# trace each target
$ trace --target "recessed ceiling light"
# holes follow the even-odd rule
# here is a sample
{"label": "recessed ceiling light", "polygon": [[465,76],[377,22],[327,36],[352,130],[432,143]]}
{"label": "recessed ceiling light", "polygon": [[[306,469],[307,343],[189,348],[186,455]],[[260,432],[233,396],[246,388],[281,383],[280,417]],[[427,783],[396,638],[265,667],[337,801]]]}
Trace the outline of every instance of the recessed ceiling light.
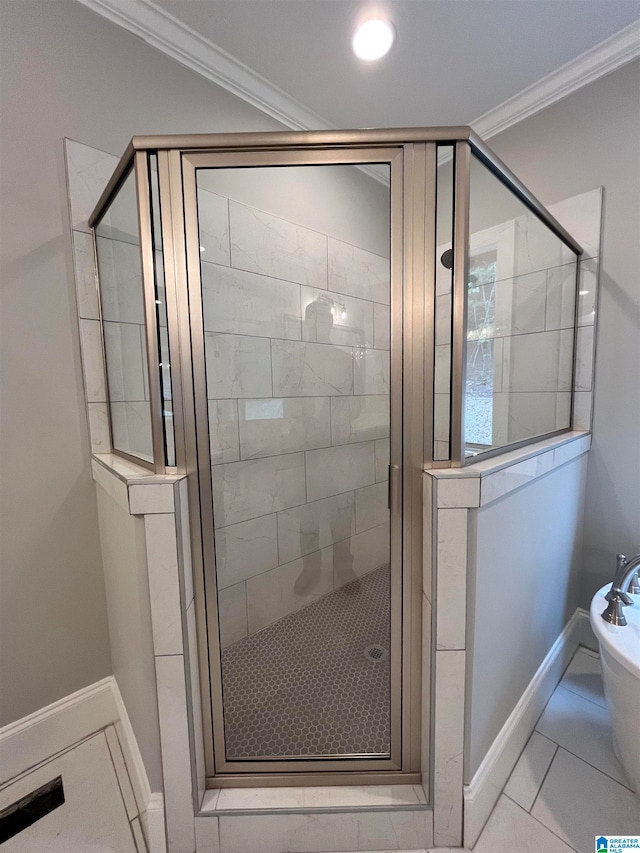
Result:
{"label": "recessed ceiling light", "polygon": [[355,30],[352,40],[352,47],[356,56],[364,61],[371,61],[381,58],[390,50],[395,38],[395,29],[390,22],[380,19],[370,19],[362,24]]}

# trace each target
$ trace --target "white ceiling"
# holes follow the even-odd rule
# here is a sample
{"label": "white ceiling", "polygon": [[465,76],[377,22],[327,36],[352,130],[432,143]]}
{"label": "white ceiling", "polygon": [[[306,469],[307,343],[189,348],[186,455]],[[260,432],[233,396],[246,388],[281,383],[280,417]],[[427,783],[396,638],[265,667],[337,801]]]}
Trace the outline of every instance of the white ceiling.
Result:
{"label": "white ceiling", "polygon": [[[546,89],[568,87],[556,70],[573,61],[572,89],[640,54],[640,28],[628,29],[622,53],[617,47],[616,62],[611,61],[612,47],[592,49],[640,18],[640,0],[370,0],[152,0],[79,0],[97,10],[162,47],[182,61],[190,50],[198,52],[198,61],[190,66],[207,65],[207,45],[224,62],[237,59],[241,77],[246,67],[267,80],[252,75],[263,102],[273,95],[276,101],[298,102],[314,115],[298,121],[299,126],[376,127],[470,124],[549,75]],[[380,10],[395,24],[397,38],[390,55],[375,63],[361,63],[350,51],[351,32],[359,19]],[[536,90],[538,109],[544,106],[543,85]],[[575,59],[591,51],[581,62]]]}

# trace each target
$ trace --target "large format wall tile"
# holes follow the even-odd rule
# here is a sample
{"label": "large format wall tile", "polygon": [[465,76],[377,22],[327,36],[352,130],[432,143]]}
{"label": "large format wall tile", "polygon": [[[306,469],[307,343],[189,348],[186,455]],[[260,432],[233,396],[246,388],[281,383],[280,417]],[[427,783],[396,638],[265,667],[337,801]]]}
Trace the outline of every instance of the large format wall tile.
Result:
{"label": "large format wall tile", "polygon": [[271,353],[273,380],[273,393],[278,396],[328,396],[353,394],[353,363],[352,352],[350,348],[313,343],[302,343],[291,341],[273,340],[271,344]]}
{"label": "large format wall tile", "polygon": [[140,247],[134,244],[98,237],[96,241],[100,286],[101,308],[103,320],[144,324],[144,307],[142,281]]}
{"label": "large format wall tile", "polygon": [[390,394],[390,354],[386,351],[371,349],[362,349],[354,352],[354,395],[365,395]]}
{"label": "large format wall tile", "polygon": [[378,303],[374,303],[373,309],[374,319],[374,341],[373,346],[377,349],[389,350],[391,333],[390,322],[390,306]]}
{"label": "large format wall tile", "polygon": [[593,325],[595,320],[597,297],[598,269],[598,258],[590,258],[592,259],[581,260],[580,269],[579,289],[578,312],[578,325]]}
{"label": "large format wall tile", "polygon": [[249,633],[253,633],[329,593],[333,587],[333,549],[331,546],[247,580],[247,604]]}
{"label": "large format wall tile", "polygon": [[514,336],[504,340],[503,389],[514,392],[571,391],[573,340],[573,329]]}
{"label": "large format wall tile", "polygon": [[545,327],[545,312],[547,281],[546,271],[541,271],[498,282],[494,285],[488,285],[484,287],[495,287],[495,335],[501,337],[518,334],[543,331]]}
{"label": "large format wall tile", "polygon": [[368,440],[386,438],[389,434],[390,404],[388,395],[369,395],[363,396],[331,397],[331,443],[337,445]]}
{"label": "large format wall tile", "polygon": [[545,328],[548,330],[573,328],[575,315],[576,281],[576,264],[573,263],[547,270],[547,279],[546,322]]}
{"label": "large format wall tile", "polygon": [[109,395],[110,401],[141,401],[147,398],[146,389],[146,361],[143,357],[144,327],[130,323],[104,322],[103,328]]}
{"label": "large format wall tile", "polygon": [[248,578],[278,566],[278,550],[276,516],[272,514],[218,529],[215,534],[217,586],[219,590],[240,582]]}
{"label": "large format wall tile", "polygon": [[515,228],[515,251],[513,275],[518,276],[568,264],[575,260],[575,254],[540,220],[532,213],[527,213],[513,220]]}
{"label": "large format wall tile", "polygon": [[390,263],[388,259],[329,237],[328,248],[328,283],[329,290],[388,305],[390,301]]}
{"label": "large format wall tile", "polygon": [[570,424],[571,393],[567,391],[559,393],[554,392],[514,393],[497,393],[493,395],[493,415],[492,442],[496,447],[551,432],[556,429],[567,428]]}
{"label": "large format wall tile", "polygon": [[148,401],[139,402],[114,402],[110,406],[114,447],[149,460],[153,458],[150,405]]}
{"label": "large format wall tile", "polygon": [[209,331],[300,340],[301,336],[300,301],[300,289],[297,284],[209,263],[201,263],[202,292],[204,328]]}
{"label": "large format wall tile", "polygon": [[330,412],[330,397],[286,397],[279,398],[238,401],[240,448],[242,460],[325,447],[331,445]]}
{"label": "large format wall tile", "polygon": [[374,345],[374,303],[319,289],[301,287],[302,339],[308,341],[358,347]]}
{"label": "large format wall tile", "polygon": [[104,402],[107,398],[100,323],[96,320],[81,319],[79,323],[80,331],[80,339],[84,372],[85,394],[88,402]]}
{"label": "large format wall tile", "polygon": [[306,452],[307,500],[312,501],[373,484],[375,480],[374,442],[360,443],[310,451]]}
{"label": "large format wall tile", "polygon": [[208,400],[209,432],[211,459],[212,465],[240,460],[238,421],[238,401],[234,399],[226,400]]}
{"label": "large format wall tile", "polygon": [[118,157],[98,150],[70,139],[65,139],[65,147],[72,226],[73,229],[86,232],[90,231],[88,220],[119,161]]}
{"label": "large format wall tile", "polygon": [[390,556],[390,545],[389,524],[385,523],[365,532],[357,534],[346,540],[340,541],[334,545],[334,583],[337,588],[365,575],[382,565],[389,562]]}
{"label": "large format wall tile", "polygon": [[375,482],[387,481],[388,477],[390,460],[390,439],[375,440]]}
{"label": "large format wall tile", "polygon": [[221,465],[213,467],[213,501],[216,526],[221,527],[265,515],[305,503],[305,465],[303,452]]}
{"label": "large format wall tile", "polygon": [[399,811],[395,810],[348,813],[306,814],[280,815],[276,814],[239,816],[225,815],[220,818],[220,853],[245,853],[258,850],[262,853],[279,853],[284,850],[294,853],[307,853],[311,851],[368,851],[423,850],[432,844],[432,815],[430,811],[422,810]]}
{"label": "large format wall tile", "polygon": [[270,397],[272,392],[270,362],[270,339],[226,334],[204,333],[207,380],[207,394],[209,399],[221,399],[255,397]]}
{"label": "large format wall tile", "polygon": [[358,533],[362,532],[386,523],[389,519],[388,496],[388,482],[381,482],[376,484],[359,489],[355,493],[356,517],[356,529]]}
{"label": "large format wall tile", "polygon": [[228,208],[228,199],[198,187],[198,218],[201,261],[229,266],[230,258]]}
{"label": "large format wall tile", "polygon": [[347,492],[279,512],[277,516],[278,534],[279,562],[286,563],[306,554],[311,553],[355,534],[355,501],[353,492]]}
{"label": "large format wall tile", "polygon": [[80,231],[74,231],[72,235],[78,311],[78,317],[86,319],[99,319],[98,294],[98,289],[94,252],[93,240],[91,235]]}
{"label": "large format wall tile", "polygon": [[588,391],[592,389],[593,373],[594,335],[594,326],[583,326],[578,328],[577,332],[576,355],[576,364],[575,387],[576,391]]}
{"label": "large format wall tile", "polygon": [[242,582],[218,591],[218,611],[220,640],[222,648],[226,648],[246,636],[248,632],[247,619],[246,584]]}
{"label": "large format wall tile", "polygon": [[323,288],[327,288],[327,238],[323,235],[279,218],[235,202],[229,202],[231,245],[231,262],[233,267],[302,284]]}

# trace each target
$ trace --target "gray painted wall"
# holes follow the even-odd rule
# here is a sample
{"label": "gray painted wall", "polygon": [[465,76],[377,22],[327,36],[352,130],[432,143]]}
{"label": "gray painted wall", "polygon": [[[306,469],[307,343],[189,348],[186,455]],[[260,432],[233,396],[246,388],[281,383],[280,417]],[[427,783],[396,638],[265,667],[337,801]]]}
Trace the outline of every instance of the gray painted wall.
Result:
{"label": "gray painted wall", "polygon": [[584,88],[542,112],[490,140],[491,147],[546,205],[599,186],[604,185],[604,232],[601,259],[600,294],[594,400],[593,445],[589,456],[580,604],[587,608],[595,591],[612,577],[616,552],[634,554],[640,552],[640,326],[640,104],[640,60]]}
{"label": "gray painted wall", "polygon": [[469,629],[471,637],[471,661],[467,700],[465,751],[465,782],[469,783],[485,755],[551,647],[576,609],[580,579],[580,549],[587,464],[587,457],[583,456],[484,507],[470,513],[470,561],[469,590]]}
{"label": "gray painted wall", "polygon": [[25,0],[1,4],[0,53],[2,58],[1,223],[2,302],[1,367],[2,575],[0,581],[0,726],[13,721],[112,673],[94,487],[90,472],[73,283],[65,252],[68,244],[61,140],[65,136],[120,155],[132,134],[282,129],[273,121],[71,0]]}

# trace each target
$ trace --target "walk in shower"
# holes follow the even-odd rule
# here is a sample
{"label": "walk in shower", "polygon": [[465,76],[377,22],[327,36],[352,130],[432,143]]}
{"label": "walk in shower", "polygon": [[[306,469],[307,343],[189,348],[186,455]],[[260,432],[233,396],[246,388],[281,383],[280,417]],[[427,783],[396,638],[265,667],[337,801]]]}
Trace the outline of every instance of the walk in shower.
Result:
{"label": "walk in shower", "polygon": [[416,781],[429,772],[431,626],[423,623],[423,595],[432,600],[432,579],[423,573],[422,474],[425,467],[463,467],[469,460],[571,429],[579,246],[468,128],[134,138],[90,220],[95,234],[112,451],[159,473],[187,473],[207,776],[210,785]]}

